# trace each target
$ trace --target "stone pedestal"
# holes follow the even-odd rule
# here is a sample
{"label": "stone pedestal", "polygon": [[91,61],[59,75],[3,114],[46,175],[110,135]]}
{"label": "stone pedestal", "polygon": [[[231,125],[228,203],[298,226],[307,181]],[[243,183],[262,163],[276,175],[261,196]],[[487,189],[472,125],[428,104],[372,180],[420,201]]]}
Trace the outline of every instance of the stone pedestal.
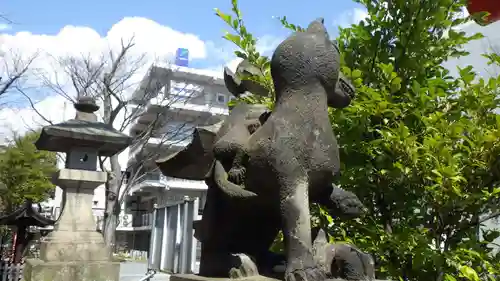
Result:
{"label": "stone pedestal", "polygon": [[61,215],[52,232],[41,242],[40,259],[30,259],[26,261],[24,275],[26,281],[104,281],[119,280],[119,262],[112,262],[110,249],[105,243],[102,235],[96,231],[96,225],[92,211],[92,200],[94,189],[98,186],[106,182],[107,173],[103,172],[71,169],[62,169],[56,175],[53,183],[65,189],[65,200]]}
{"label": "stone pedestal", "polygon": [[239,280],[250,281],[280,281],[280,280],[263,276],[261,275],[250,276],[241,278],[234,279],[230,278],[224,278],[206,277],[193,274],[176,274],[171,276],[170,277],[170,281],[235,281]]}
{"label": "stone pedestal", "polygon": [[[177,274],[170,277],[170,281],[239,281],[237,280],[244,281],[280,281],[282,280],[266,277],[267,276],[258,275],[239,278],[223,278],[205,277],[197,275],[191,274]],[[348,281],[344,279],[333,278],[335,279],[327,279],[324,281]],[[375,279],[372,281],[391,281],[389,280],[383,280]]]}
{"label": "stone pedestal", "polygon": [[72,261],[68,262],[61,262],[45,261],[38,259],[30,259],[25,262],[25,267],[23,272],[24,280],[43,281],[115,281],[119,280],[119,270],[120,264],[117,262],[92,262],[80,261],[76,262]]}

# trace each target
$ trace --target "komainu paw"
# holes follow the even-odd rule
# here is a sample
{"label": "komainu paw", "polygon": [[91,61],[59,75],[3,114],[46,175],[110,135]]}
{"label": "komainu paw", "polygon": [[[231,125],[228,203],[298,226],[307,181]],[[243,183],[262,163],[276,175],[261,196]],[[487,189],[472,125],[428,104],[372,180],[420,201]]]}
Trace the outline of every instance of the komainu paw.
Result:
{"label": "komainu paw", "polygon": [[246,169],[243,167],[233,167],[229,170],[228,175],[228,180],[234,183],[235,184],[239,185],[243,184],[245,179]]}
{"label": "komainu paw", "polygon": [[248,255],[242,254],[233,254],[231,260],[232,267],[229,273],[230,278],[235,279],[253,276],[259,275],[259,272],[255,263]]}
{"label": "komainu paw", "polygon": [[326,280],[327,276],[325,271],[318,267],[314,267],[310,268],[306,268],[289,272],[285,274],[285,281],[321,281]]}

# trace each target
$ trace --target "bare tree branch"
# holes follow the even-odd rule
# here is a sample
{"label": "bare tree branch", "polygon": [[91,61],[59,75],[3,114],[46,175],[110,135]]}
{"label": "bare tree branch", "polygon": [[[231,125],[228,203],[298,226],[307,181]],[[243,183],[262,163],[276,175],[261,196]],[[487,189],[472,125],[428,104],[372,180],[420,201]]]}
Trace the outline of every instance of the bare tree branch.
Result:
{"label": "bare tree branch", "polygon": [[29,103],[32,110],[41,118],[46,122],[51,125],[53,125],[53,122],[44,116],[35,106],[35,104],[30,96],[24,92],[24,90],[20,88],[17,88],[17,91],[23,95],[27,100]]}
{"label": "bare tree branch", "polygon": [[[98,161],[102,171],[108,172],[109,177],[105,185],[106,191],[106,206],[103,231],[106,242],[112,246],[121,204],[132,187],[143,179],[144,172],[157,170],[154,161],[159,158],[161,151],[167,151],[170,147],[191,137],[193,127],[188,124],[199,125],[204,124],[211,115],[205,114],[186,120],[176,108],[183,103],[187,103],[195,98],[204,97],[206,93],[203,88],[197,88],[185,83],[177,88],[162,92],[161,90],[169,80],[167,76],[171,72],[159,67],[148,65],[146,54],[135,55],[132,51],[135,45],[133,38],[127,41],[122,40],[119,50],[110,50],[97,60],[93,57],[82,55],[78,57],[55,58],[66,77],[61,77],[56,74],[50,76],[43,74],[40,78],[44,85],[54,92],[71,100],[75,100],[76,96],[81,95],[92,96],[102,102],[102,118],[104,122],[118,130],[129,134],[125,130],[147,114],[151,121],[146,124],[139,126],[138,132],[132,132],[133,142],[131,147],[139,161],[134,161],[122,167],[118,160],[118,155],[107,158],[101,157]],[[154,115],[147,111],[152,102],[163,109]],[[140,101],[133,100],[131,94],[136,90],[140,91]],[[173,121],[178,121],[176,126],[166,126]],[[33,109],[35,104],[25,94]],[[143,80],[134,81],[139,74]],[[48,122],[47,117],[42,119]],[[126,175],[130,171],[128,179]]]}
{"label": "bare tree branch", "polygon": [[37,53],[25,59],[22,58],[22,54],[17,54],[11,51],[7,53],[2,54],[3,60],[3,73],[0,73],[1,77],[0,78],[0,98],[4,97],[10,92],[21,88],[24,76],[27,76],[29,70],[33,62],[39,54]]}
{"label": "bare tree branch", "polygon": [[1,20],[7,23],[8,24],[14,24],[14,23],[8,16],[4,14],[0,14],[0,20]]}

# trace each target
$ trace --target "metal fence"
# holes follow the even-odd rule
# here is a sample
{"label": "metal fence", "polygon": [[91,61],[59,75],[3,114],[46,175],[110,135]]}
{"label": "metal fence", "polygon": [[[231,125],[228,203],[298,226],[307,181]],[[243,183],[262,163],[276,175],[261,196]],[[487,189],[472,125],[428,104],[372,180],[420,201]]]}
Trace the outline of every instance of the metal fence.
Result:
{"label": "metal fence", "polygon": [[160,270],[171,273],[192,273],[197,269],[196,260],[197,262],[198,242],[193,236],[193,230],[192,225],[194,220],[198,218],[198,199],[186,199],[183,203],[175,205],[156,206],[153,218],[154,222],[151,235],[148,261],[149,263],[149,268],[156,270]]}
{"label": "metal fence", "polygon": [[24,263],[14,264],[9,263],[0,261],[0,281],[21,281],[23,276]]}

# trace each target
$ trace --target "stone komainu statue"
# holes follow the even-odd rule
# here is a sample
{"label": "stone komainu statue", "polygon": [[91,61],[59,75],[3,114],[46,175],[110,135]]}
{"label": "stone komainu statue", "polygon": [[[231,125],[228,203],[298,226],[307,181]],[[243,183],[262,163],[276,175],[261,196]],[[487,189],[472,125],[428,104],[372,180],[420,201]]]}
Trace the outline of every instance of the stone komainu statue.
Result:
{"label": "stone komainu statue", "polygon": [[[328,115],[328,107],[342,108],[349,105],[354,92],[352,86],[339,75],[339,51],[330,39],[323,24],[323,19],[312,22],[304,32],[295,32],[278,46],[271,59],[271,72],[274,84],[276,97],[274,109],[270,111],[262,105],[236,104],[224,121],[214,125],[195,129],[192,142],[183,150],[158,161],[158,165],[163,173],[168,176],[205,181],[209,187],[202,220],[195,223],[195,235],[202,243],[202,253],[200,265],[200,275],[210,277],[241,277],[261,274],[275,277],[269,249],[278,232],[282,230],[285,241],[284,261],[286,265],[282,278],[288,281],[323,280],[331,275],[314,255],[311,231],[309,206],[311,202],[321,204],[330,210],[333,215],[348,218],[356,217],[362,214],[363,206],[354,194],[335,187],[332,183],[340,167],[337,144]],[[261,75],[260,70],[244,60],[238,67],[235,74],[225,68],[224,79],[228,89],[235,97],[247,92],[258,95],[269,95],[264,88],[249,80],[240,80],[240,74]]]}

